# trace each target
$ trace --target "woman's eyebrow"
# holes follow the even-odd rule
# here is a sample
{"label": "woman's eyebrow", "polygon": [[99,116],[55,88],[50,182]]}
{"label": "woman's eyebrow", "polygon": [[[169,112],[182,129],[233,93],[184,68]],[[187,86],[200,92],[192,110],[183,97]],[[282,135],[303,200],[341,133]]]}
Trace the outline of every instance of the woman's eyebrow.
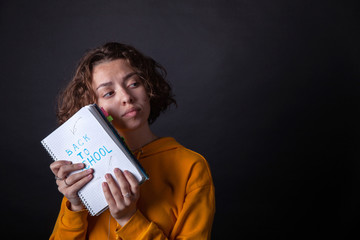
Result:
{"label": "woman's eyebrow", "polygon": [[[109,81],[110,82],[105,82],[99,85],[96,89],[96,92],[99,88],[103,87],[107,87],[113,85],[113,82]],[[127,80],[138,73],[136,73],[136,72],[131,72],[127,74],[122,78],[124,82],[125,81]]]}
{"label": "woman's eyebrow", "polygon": [[132,76],[138,74],[135,72],[131,72],[129,73],[123,77],[124,82],[125,81],[132,77]]}
{"label": "woman's eyebrow", "polygon": [[111,85],[114,83],[110,82],[106,82],[101,84],[96,88],[96,92],[99,88],[103,87],[106,87]]}

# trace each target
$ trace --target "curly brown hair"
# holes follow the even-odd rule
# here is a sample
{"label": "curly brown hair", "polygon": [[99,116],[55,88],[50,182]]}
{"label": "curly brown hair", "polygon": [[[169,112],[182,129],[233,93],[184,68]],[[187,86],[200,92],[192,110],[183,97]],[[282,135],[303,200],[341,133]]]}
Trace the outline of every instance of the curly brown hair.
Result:
{"label": "curly brown hair", "polygon": [[126,59],[130,65],[138,75],[142,81],[150,98],[150,103],[151,111],[148,120],[149,124],[153,123],[161,113],[165,111],[171,104],[177,105],[173,95],[170,84],[165,80],[167,73],[164,67],[151,58],[144,55],[130,45],[114,42],[110,42],[99,47],[89,51],[82,57],[76,69],[74,76],[71,81],[62,93],[61,92],[58,98],[57,116],[59,124],[63,123],[82,107],[89,104],[96,102],[96,95],[91,86],[92,80],[92,72],[94,67],[101,63],[118,59]]}

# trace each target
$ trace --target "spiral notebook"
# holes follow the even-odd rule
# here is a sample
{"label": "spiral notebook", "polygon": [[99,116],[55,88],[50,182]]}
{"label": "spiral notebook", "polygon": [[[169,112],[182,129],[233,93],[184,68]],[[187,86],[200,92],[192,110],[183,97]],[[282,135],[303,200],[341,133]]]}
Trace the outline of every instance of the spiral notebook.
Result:
{"label": "spiral notebook", "polygon": [[108,208],[102,188],[101,183],[105,181],[105,173],[111,173],[115,180],[114,169],[117,168],[130,171],[136,177],[140,184],[147,180],[148,176],[143,168],[128,148],[124,141],[110,122],[112,118],[95,104],[85,106],[81,109],[49,135],[41,141],[42,144],[54,160],[68,160],[74,163],[85,163],[86,169],[91,168],[95,169],[93,179],[78,192],[79,197],[92,216],[99,215]]}

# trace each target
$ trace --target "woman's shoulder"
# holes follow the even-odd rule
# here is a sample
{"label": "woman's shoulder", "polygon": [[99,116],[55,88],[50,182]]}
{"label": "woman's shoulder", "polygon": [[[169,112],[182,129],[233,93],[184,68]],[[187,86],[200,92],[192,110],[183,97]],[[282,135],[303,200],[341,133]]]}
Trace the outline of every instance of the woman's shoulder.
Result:
{"label": "woman's shoulder", "polygon": [[199,153],[193,150],[192,150],[178,142],[175,138],[171,137],[162,137],[164,138],[159,138],[156,142],[156,146],[153,147],[155,152],[156,151],[160,153],[162,152],[170,154],[180,155],[186,159],[196,161],[206,161],[204,157]]}
{"label": "woman's shoulder", "polygon": [[171,151],[169,151],[169,158],[167,158],[173,160],[172,164],[176,165],[180,165],[185,168],[187,168],[193,173],[203,175],[208,175],[210,178],[211,176],[209,165],[207,161],[203,155],[195,151],[190,149],[183,145],[179,143],[173,138],[168,141],[172,141],[172,143],[173,147]]}
{"label": "woman's shoulder", "polygon": [[161,172],[157,172],[158,175],[167,175],[167,173],[171,173],[171,179],[176,179],[180,182],[186,182],[187,190],[189,192],[199,187],[203,187],[207,185],[212,185],[212,177],[208,162],[206,160],[201,154],[188,148],[181,144],[171,137],[167,137],[165,138],[161,138],[152,143],[151,149],[149,146],[145,149],[143,159],[144,164],[153,172],[161,169]]}
{"label": "woman's shoulder", "polygon": [[151,143],[147,145],[142,148],[141,158],[145,159],[150,158],[155,161],[160,161],[167,165],[170,164],[174,167],[184,167],[191,168],[195,165],[201,165],[206,168],[209,168],[206,159],[199,153],[186,147],[178,142],[175,138],[171,137],[162,137]]}

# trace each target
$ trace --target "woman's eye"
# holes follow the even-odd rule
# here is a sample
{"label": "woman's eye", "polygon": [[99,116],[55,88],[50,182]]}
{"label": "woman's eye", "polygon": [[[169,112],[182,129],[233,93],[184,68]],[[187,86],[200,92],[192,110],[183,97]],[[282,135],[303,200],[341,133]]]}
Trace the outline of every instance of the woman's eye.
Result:
{"label": "woman's eye", "polygon": [[114,91],[111,91],[106,93],[102,96],[105,98],[111,97],[114,93]]}
{"label": "woman's eye", "polygon": [[130,88],[134,88],[138,86],[139,84],[139,82],[134,82],[129,85]]}

